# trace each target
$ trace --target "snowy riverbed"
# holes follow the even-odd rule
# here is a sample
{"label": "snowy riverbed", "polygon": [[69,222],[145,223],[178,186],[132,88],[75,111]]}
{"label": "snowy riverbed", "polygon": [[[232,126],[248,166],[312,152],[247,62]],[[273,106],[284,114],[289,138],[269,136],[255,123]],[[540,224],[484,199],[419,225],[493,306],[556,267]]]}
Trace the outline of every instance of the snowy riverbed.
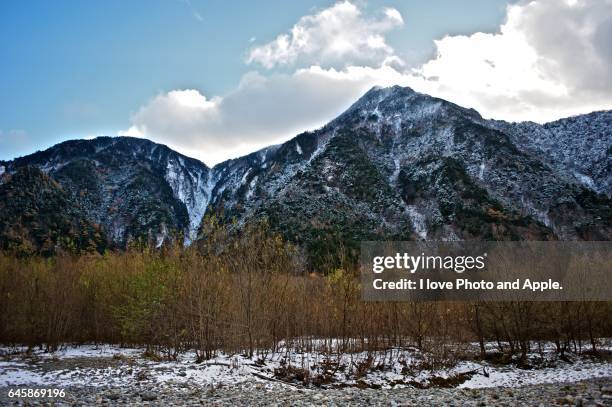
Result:
{"label": "snowy riverbed", "polygon": [[[474,360],[462,360],[450,367],[424,368],[429,360],[426,355],[413,348],[393,350],[370,359],[368,353],[344,354],[338,357],[317,352],[281,352],[269,355],[263,361],[257,357],[250,358],[240,355],[229,355],[221,353],[213,359],[195,364],[195,354],[191,352],[182,353],[175,361],[155,361],[145,357],[143,348],[124,348],[112,345],[92,345],[72,346],[68,345],[53,353],[36,350],[26,354],[23,348],[0,348],[0,387],[23,386],[66,387],[72,386],[107,387],[131,386],[135,383],[146,382],[178,387],[194,386],[201,387],[233,386],[246,382],[258,382],[264,384],[286,385],[279,381],[278,370],[290,366],[300,372],[306,372],[311,378],[326,377],[323,387],[337,387],[352,386],[388,389],[406,387],[457,387],[469,389],[563,382],[574,382],[587,379],[612,377],[612,361],[582,357],[569,354],[564,358],[559,358],[549,349],[542,353],[530,354],[530,360],[539,360],[538,366],[526,369],[510,364],[503,365]],[[296,381],[288,385],[301,384]]]}

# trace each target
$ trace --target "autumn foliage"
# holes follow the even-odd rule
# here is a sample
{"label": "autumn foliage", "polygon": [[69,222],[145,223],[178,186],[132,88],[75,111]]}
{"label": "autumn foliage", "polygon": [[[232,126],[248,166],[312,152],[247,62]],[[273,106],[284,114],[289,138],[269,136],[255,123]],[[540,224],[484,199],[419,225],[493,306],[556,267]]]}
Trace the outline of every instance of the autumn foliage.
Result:
{"label": "autumn foliage", "polygon": [[88,342],[146,346],[151,354],[171,359],[187,349],[195,349],[199,361],[212,358],[220,351],[265,357],[282,343],[290,348],[309,350],[316,339],[318,346],[327,344],[329,352],[376,351],[409,345],[440,353],[451,352],[451,344],[480,341],[484,357],[484,342],[493,341],[504,355],[525,355],[537,341],[554,341],[559,351],[597,351],[598,338],[612,335],[612,306],[608,303],[573,302],[569,303],[440,303],[426,302],[404,303],[374,303],[361,301],[357,270],[339,252],[340,268],[336,259],[326,273],[310,273],[305,268],[300,251],[269,230],[265,224],[247,227],[238,235],[233,235],[213,219],[208,219],[204,229],[207,238],[188,248],[176,244],[157,250],[142,248],[101,255],[59,255],[49,258],[0,255],[0,343],[56,348],[64,342],[81,343]]}

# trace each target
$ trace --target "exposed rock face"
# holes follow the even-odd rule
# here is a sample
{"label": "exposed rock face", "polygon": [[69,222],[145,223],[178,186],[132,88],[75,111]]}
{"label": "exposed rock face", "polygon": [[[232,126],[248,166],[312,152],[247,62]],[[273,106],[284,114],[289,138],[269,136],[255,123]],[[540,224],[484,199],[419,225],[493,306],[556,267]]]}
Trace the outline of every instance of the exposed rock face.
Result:
{"label": "exposed rock face", "polygon": [[217,211],[242,223],[264,216],[290,239],[306,247],[312,260],[334,250],[338,240],[355,249],[357,241],[383,239],[420,239],[437,240],[480,239],[493,240],[526,239],[531,240],[568,239],[609,240],[612,233],[612,158],[612,111],[596,112],[543,125],[485,120],[475,111],[398,86],[389,88],[373,88],[339,117],[317,131],[300,134],[288,142],[210,167],[164,147],[142,139],[118,138],[70,141],[41,152],[3,164],[8,175],[23,165],[36,165],[60,183],[91,221],[102,225],[109,239],[121,245],[143,236],[160,244],[169,236],[182,232],[187,243],[195,238],[205,211]]}

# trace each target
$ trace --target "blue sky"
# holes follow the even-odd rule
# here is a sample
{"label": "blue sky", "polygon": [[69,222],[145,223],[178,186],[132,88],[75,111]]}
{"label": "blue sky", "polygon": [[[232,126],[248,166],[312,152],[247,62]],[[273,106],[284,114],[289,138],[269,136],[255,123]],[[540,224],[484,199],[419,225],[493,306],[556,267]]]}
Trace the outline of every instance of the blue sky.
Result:
{"label": "blue sky", "polygon": [[[433,42],[441,38],[472,39],[467,50],[482,48],[474,33],[496,34],[508,19],[507,2],[495,0],[451,1],[357,1],[350,3],[327,1],[238,1],[234,2],[193,0],[21,1],[2,1],[0,14],[0,159],[8,159],[42,149],[62,140],[122,133],[152,138],[211,163],[290,137],[292,132],[320,125],[342,109],[361,91],[375,82],[401,82],[420,88],[412,76],[415,70],[436,72],[420,90],[448,97],[487,110],[486,102],[462,96],[463,90],[447,93],[430,85],[449,72],[438,73],[435,62],[450,64],[437,58],[441,47]],[[319,19],[327,9],[331,15],[353,18],[358,28],[352,35],[385,42],[364,51],[363,55],[344,50],[336,55],[313,42],[330,40],[321,36],[308,37],[314,47],[289,49],[289,60],[279,54],[277,39],[298,24],[313,32],[332,24]],[[302,70],[314,72],[313,68],[320,68],[328,80],[332,72],[345,72],[350,76],[351,92],[331,89],[330,103],[325,112],[311,112],[313,84],[306,95],[290,92],[302,85],[294,83]],[[261,108],[268,112],[251,112],[264,122],[223,123],[252,113],[243,106],[260,103],[262,99],[278,99],[280,94],[287,98],[280,107],[266,101]],[[273,111],[292,105],[303,120],[287,116],[286,123],[275,123]],[[366,79],[355,79],[353,72],[358,68],[369,69]],[[524,6],[519,26],[536,12]],[[556,84],[529,82],[553,93]],[[326,86],[318,90],[317,97],[326,98]],[[504,116],[504,112],[491,107],[491,115]],[[253,53],[258,48],[268,56],[264,59]],[[591,106],[568,107],[571,113]],[[392,17],[386,10],[395,10],[401,18]],[[257,93],[249,87],[258,82]],[[209,107],[215,114],[201,113]],[[608,90],[601,103],[607,104]],[[382,73],[382,66],[393,66]],[[523,55],[517,47],[517,59]],[[480,54],[474,59],[487,59]]]}

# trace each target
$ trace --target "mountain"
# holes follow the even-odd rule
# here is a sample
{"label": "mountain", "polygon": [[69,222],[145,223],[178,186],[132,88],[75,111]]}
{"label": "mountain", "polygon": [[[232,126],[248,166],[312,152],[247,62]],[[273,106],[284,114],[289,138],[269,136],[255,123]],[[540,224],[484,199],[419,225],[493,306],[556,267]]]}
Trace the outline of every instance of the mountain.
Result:
{"label": "mountain", "polygon": [[20,167],[36,167],[57,182],[88,221],[101,225],[110,243],[120,246],[144,239],[159,245],[173,236],[182,235],[188,243],[195,238],[206,210],[237,220],[239,225],[265,216],[273,227],[304,248],[313,265],[334,254],[340,242],[354,250],[360,240],[403,239],[451,240],[464,239],[506,240],[609,240],[612,235],[612,158],[612,111],[596,112],[541,125],[534,123],[513,123],[483,119],[477,112],[403,87],[372,88],[343,114],[319,130],[303,133],[285,143],[210,167],[148,140],[123,137],[68,141],[41,152],[0,164],[14,181]]}
{"label": "mountain", "polygon": [[102,251],[106,245],[106,240],[103,232],[99,226],[94,224],[78,209],[71,195],[64,191],[59,184],[34,166],[19,167],[9,181],[0,184],[0,237],[1,247],[15,252],[19,255],[29,255],[35,253],[48,255],[54,253],[58,246],[65,246],[79,252]]}
{"label": "mountain", "polygon": [[[264,215],[290,239],[306,246],[309,252],[322,255],[333,252],[338,239],[355,247],[360,240],[405,239],[453,240],[460,239],[511,240],[585,239],[606,240],[611,237],[610,188],[610,155],[605,153],[612,144],[610,112],[593,113],[584,119],[567,119],[582,125],[579,134],[598,142],[573,142],[564,127],[557,125],[515,124],[485,120],[475,111],[401,87],[373,88],[339,117],[319,130],[302,134],[285,143],[215,167],[213,171],[221,173],[220,182],[213,192],[212,204],[241,219]],[[585,158],[579,173],[569,158],[574,155]],[[531,128],[534,139],[526,143],[526,127]],[[590,164],[587,157],[602,157],[601,150],[606,157]],[[603,170],[597,173],[590,171],[589,165]],[[602,124],[592,131],[594,121]]]}
{"label": "mountain", "polygon": [[21,174],[16,170],[26,167],[36,168],[48,175],[58,183],[63,191],[71,197],[73,204],[58,209],[62,211],[77,211],[94,224],[101,225],[111,246],[124,247],[131,242],[140,241],[154,242],[158,246],[174,235],[185,233],[187,239],[194,237],[207,206],[207,197],[210,192],[210,170],[203,163],[179,154],[166,147],[143,139],[102,137],[92,140],[76,140],[64,142],[44,151],[3,163],[4,171],[11,176],[6,185],[20,181]]}

